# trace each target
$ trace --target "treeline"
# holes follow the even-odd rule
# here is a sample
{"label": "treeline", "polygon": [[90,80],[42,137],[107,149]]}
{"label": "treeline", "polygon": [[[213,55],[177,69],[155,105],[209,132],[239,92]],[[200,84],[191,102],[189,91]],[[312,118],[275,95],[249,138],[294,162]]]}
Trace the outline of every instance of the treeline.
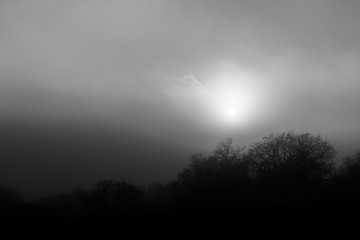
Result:
{"label": "treeline", "polygon": [[124,180],[119,181],[111,180],[101,180],[88,190],[77,188],[71,192],[48,197],[32,202],[24,202],[21,196],[11,189],[0,188],[0,211],[2,218],[10,217],[32,219],[62,219],[99,218],[110,219],[146,215],[150,216],[172,214],[197,214],[202,215],[220,213],[252,215],[255,213],[274,212],[306,214],[311,213],[360,212],[360,152],[345,157],[339,166],[335,166],[334,159],[337,153],[332,144],[320,136],[307,133],[297,134],[291,133],[272,134],[253,144],[247,149],[241,146],[235,145],[230,138],[220,142],[210,156],[197,153],[192,156],[187,167],[182,170],[175,179],[166,184],[160,184],[156,183],[146,187],[136,186]]}

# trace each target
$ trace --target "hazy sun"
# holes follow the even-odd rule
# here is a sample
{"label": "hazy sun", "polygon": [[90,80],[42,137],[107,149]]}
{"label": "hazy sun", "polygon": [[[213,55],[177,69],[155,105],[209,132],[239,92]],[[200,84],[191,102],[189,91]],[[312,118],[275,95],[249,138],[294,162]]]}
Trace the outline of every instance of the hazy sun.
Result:
{"label": "hazy sun", "polygon": [[202,123],[207,122],[214,125],[217,129],[235,129],[240,128],[244,129],[254,124],[257,119],[261,104],[264,95],[263,88],[259,83],[259,75],[251,71],[247,71],[243,69],[236,64],[230,64],[214,67],[206,73],[202,73],[197,77],[191,75],[184,77],[183,82],[187,85],[183,89],[179,89],[179,94],[184,92],[181,96],[190,101],[186,104],[179,101],[179,104],[185,112],[191,109],[191,115],[197,120]]}
{"label": "hazy sun", "polygon": [[255,97],[257,90],[253,83],[253,77],[241,70],[232,68],[234,69],[226,69],[214,75],[208,83],[207,87],[209,95],[209,102],[212,106],[216,117],[221,120],[222,123],[234,125],[243,125],[249,123],[254,116],[254,112],[256,108]]}
{"label": "hazy sun", "polygon": [[236,115],[236,110],[234,108],[230,107],[227,111],[228,116],[233,117]]}

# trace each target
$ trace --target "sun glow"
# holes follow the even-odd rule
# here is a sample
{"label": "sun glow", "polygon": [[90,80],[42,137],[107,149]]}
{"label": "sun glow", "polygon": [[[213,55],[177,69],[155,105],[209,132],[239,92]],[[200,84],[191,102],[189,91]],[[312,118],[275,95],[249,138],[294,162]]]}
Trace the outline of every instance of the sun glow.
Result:
{"label": "sun glow", "polygon": [[244,126],[251,121],[254,116],[254,113],[257,105],[256,100],[257,89],[254,81],[254,77],[236,68],[228,69],[220,71],[211,78],[207,85],[209,96],[209,101],[213,107],[213,110],[216,117],[222,122],[233,125],[240,125]]}
{"label": "sun glow", "polygon": [[234,108],[230,107],[227,111],[227,113],[230,117],[234,117],[236,114],[236,110]]}
{"label": "sun glow", "polygon": [[182,116],[188,117],[194,125],[197,124],[205,129],[227,131],[228,130],[243,129],[250,130],[256,124],[264,119],[264,114],[268,112],[270,103],[264,101],[267,99],[268,93],[262,74],[247,70],[242,68],[236,64],[226,64],[220,65],[216,65],[204,70],[197,75],[187,75],[179,79],[180,85],[174,85],[173,91],[168,91],[175,103]]}

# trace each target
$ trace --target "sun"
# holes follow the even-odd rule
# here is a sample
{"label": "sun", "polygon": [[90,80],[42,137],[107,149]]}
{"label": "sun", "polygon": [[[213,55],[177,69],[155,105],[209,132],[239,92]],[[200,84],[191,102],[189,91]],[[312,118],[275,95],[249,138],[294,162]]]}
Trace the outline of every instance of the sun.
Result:
{"label": "sun", "polygon": [[244,126],[252,122],[255,116],[255,111],[257,108],[257,102],[258,86],[254,85],[255,77],[239,69],[226,69],[214,75],[207,83],[208,103],[213,108],[214,118],[219,119],[219,123],[225,126]]}
{"label": "sun", "polygon": [[227,115],[230,117],[234,117],[235,116],[237,112],[236,111],[233,107],[231,107],[227,109]]}

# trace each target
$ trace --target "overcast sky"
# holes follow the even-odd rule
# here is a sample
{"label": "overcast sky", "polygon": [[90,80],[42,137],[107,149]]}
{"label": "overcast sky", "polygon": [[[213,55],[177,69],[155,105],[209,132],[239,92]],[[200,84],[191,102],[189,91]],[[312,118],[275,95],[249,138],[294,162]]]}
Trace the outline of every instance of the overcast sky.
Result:
{"label": "overcast sky", "polygon": [[335,144],[340,156],[353,152],[360,147],[360,1],[356,0],[188,0],[97,0],[2,0],[0,4],[0,90],[1,142],[0,185],[13,187],[30,198],[53,192],[64,191],[76,186],[89,186],[100,178],[127,179],[132,182],[142,184],[172,180],[188,162],[190,155],[195,152],[210,153],[218,141],[232,136],[237,144],[248,145],[273,132],[293,131],[320,134]]}

